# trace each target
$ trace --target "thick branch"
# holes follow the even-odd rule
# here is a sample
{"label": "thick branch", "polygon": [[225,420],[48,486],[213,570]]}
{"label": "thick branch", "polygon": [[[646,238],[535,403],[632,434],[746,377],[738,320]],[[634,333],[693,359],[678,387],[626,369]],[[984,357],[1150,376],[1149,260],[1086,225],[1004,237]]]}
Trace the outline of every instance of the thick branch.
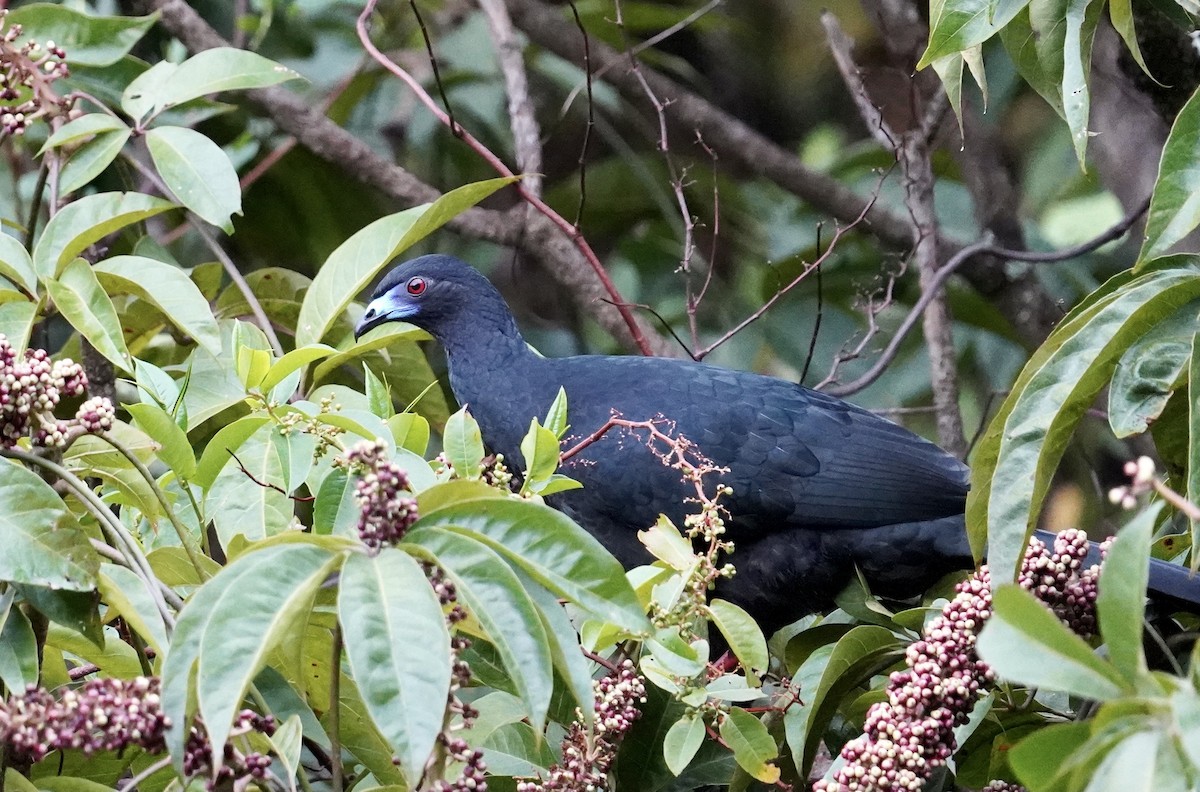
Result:
{"label": "thick branch", "polygon": [[539,129],[530,95],[521,44],[517,37],[503,0],[480,0],[480,6],[488,20],[488,28],[496,51],[508,98],[508,112],[514,140],[514,149],[518,170],[525,174],[524,186],[532,195],[541,196],[542,168],[542,154]]}

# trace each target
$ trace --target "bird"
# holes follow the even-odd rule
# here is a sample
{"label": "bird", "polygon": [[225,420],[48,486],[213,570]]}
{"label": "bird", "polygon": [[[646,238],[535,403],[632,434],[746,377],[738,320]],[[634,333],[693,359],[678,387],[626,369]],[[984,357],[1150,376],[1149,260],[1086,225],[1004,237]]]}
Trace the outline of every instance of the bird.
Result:
{"label": "bird", "polygon": [[[356,338],[385,323],[405,321],[431,333],[445,350],[451,391],[477,422],[487,447],[507,460],[520,459],[520,444],[533,418],[544,415],[562,387],[574,441],[589,435],[616,415],[630,421],[658,421],[687,440],[720,472],[718,483],[729,492],[721,498],[735,575],[718,581],[714,594],[748,611],[767,635],[807,615],[832,609],[838,593],[860,573],[872,592],[894,600],[918,596],[947,574],[974,566],[963,519],[969,483],[969,467],[935,444],[869,410],[790,381],[683,359],[600,355],[542,357],[526,343],[508,305],[490,281],[470,265],[452,256],[433,254],[398,264],[379,281],[355,330]],[[564,462],[564,471],[583,487],[547,496],[547,503],[572,517],[628,568],[654,560],[637,536],[664,515],[678,526],[695,507],[695,488],[644,444],[610,431]],[[1187,602],[1200,603],[1198,586],[1181,567],[1158,561],[1150,582]]]}

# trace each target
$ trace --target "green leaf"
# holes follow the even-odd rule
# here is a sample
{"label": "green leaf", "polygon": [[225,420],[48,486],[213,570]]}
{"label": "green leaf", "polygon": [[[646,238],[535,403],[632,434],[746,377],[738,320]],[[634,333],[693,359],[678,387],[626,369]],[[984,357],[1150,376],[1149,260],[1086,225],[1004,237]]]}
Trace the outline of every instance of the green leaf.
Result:
{"label": "green leaf", "polygon": [[935,59],[929,64],[937,74],[941,81],[951,107],[958,122],[960,137],[963,133],[962,98],[962,75],[965,62],[961,53],[956,52]]}
{"label": "green leaf", "polygon": [[130,645],[111,636],[100,645],[88,639],[76,631],[57,624],[50,624],[46,637],[46,645],[71,654],[104,670],[105,674],[117,678],[127,679],[140,675],[142,671],[138,656]]}
{"label": "green leaf", "polygon": [[769,668],[769,657],[765,638],[757,624],[747,612],[735,604],[718,598],[713,598],[707,607],[708,614],[722,634],[745,670],[759,676]]}
{"label": "green leaf", "polygon": [[[343,557],[318,546],[296,543],[272,546],[246,553],[238,558],[205,586],[222,588],[221,596],[212,603],[198,646],[196,680],[198,705],[213,745],[224,746],[234,716],[241,707],[246,691],[268,652],[305,614],[317,589]],[[185,607],[180,621],[189,610]],[[231,572],[237,566],[240,574]]]}
{"label": "green leaf", "polygon": [[100,284],[91,267],[82,259],[75,259],[63,269],[59,278],[45,280],[46,288],[59,311],[68,322],[77,330],[105,357],[121,370],[132,371],[132,365],[124,339],[121,324],[111,300]]}
{"label": "green leaf", "polygon": [[430,430],[429,421],[422,416],[414,413],[400,413],[387,418],[387,424],[392,433],[393,441],[397,447],[406,449],[422,457],[427,450],[430,436]]}
{"label": "green leaf", "polygon": [[200,52],[171,69],[156,70],[152,68],[129,84],[122,96],[122,108],[132,117],[141,121],[147,114],[156,115],[165,109],[200,97],[225,91],[268,87],[289,80],[302,78],[297,72],[249,51],[230,47],[217,47]]}
{"label": "green leaf", "polygon": [[1064,757],[1072,757],[1089,739],[1092,724],[1086,722],[1050,724],[1038,729],[1017,743],[1008,754],[1008,761],[1024,785],[1033,792],[1050,792],[1064,789],[1066,778],[1075,768],[1073,762],[1064,762]]}
{"label": "green leaf", "polygon": [[119,130],[97,134],[93,139],[82,144],[72,153],[61,170],[59,178],[59,191],[62,196],[76,192],[89,184],[107,168],[119,155],[132,133],[128,128]]}
{"label": "green leaf", "polygon": [[1063,54],[1063,75],[1061,92],[1064,115],[1070,130],[1077,158],[1082,167],[1085,163],[1085,156],[1089,133],[1087,128],[1090,115],[1090,93],[1088,79],[1090,73],[1092,44],[1103,6],[1102,2],[1094,0],[1067,0]]}
{"label": "green leaf", "polygon": [[1176,117],[1164,146],[1147,219],[1143,245],[1139,254],[1138,268],[1156,257],[1165,253],[1200,224],[1200,89],[1192,95]]}
{"label": "green leaf", "polygon": [[38,276],[43,279],[57,277],[66,265],[92,244],[121,229],[176,207],[168,201],[139,193],[123,193],[111,192],[86,196],[67,204],[47,224],[33,252],[33,263]]}
{"label": "green leaf", "polygon": [[312,529],[314,533],[347,536],[355,536],[360,509],[355,498],[355,488],[345,470],[333,470],[321,481],[314,504]]}
{"label": "green leaf", "polygon": [[29,619],[19,607],[15,607],[16,589],[11,587],[0,596],[0,681],[11,691],[22,691],[38,681],[38,645]]}
{"label": "green leaf", "polygon": [[[1194,504],[1200,502],[1200,444],[1200,332],[1193,337],[1188,376],[1188,421],[1189,431],[1186,489],[1187,499]],[[1193,547],[1200,546],[1200,520],[1189,517]],[[1200,556],[1192,555],[1191,568],[1193,572],[1200,568]]]}
{"label": "green leaf", "polygon": [[531,421],[529,429],[520,446],[525,463],[526,471],[522,491],[540,492],[558,467],[560,452],[558,437],[554,432],[541,426],[534,417]]}
{"label": "green leaf", "polygon": [[1115,668],[1097,657],[1083,639],[1071,631],[1044,605],[1023,589],[1007,583],[994,590],[994,611],[978,639],[978,654],[1004,679],[1097,700],[1106,700],[1118,696],[1129,686]]}
{"label": "green leaf", "polygon": [[139,428],[160,445],[158,456],[165,463],[182,479],[190,480],[196,472],[197,464],[191,444],[186,434],[166,411],[156,405],[145,403],[124,405],[125,409],[133,416]]}
{"label": "green leaf", "polygon": [[313,362],[327,357],[337,352],[335,349],[323,344],[316,344],[308,346],[299,347],[290,351],[270,366],[258,387],[263,393],[267,393],[292,373],[299,370]]}
{"label": "green leaf", "polygon": [[115,564],[105,564],[98,576],[98,587],[103,601],[114,611],[156,651],[162,653],[169,647],[169,641],[164,624],[145,581],[129,569]]}
{"label": "green leaf", "polygon": [[483,740],[482,747],[489,774],[499,776],[523,776],[546,775],[549,767],[556,760],[547,741],[527,723],[518,722],[505,724],[495,729]]}
{"label": "green leaf", "polygon": [[361,341],[355,341],[347,348],[328,358],[316,367],[312,378],[314,382],[322,382],[340,367],[371,352],[387,348],[390,356],[394,351],[390,348],[396,341],[412,341],[427,340],[431,338],[427,332],[402,322],[387,324],[373,331]]}
{"label": "green leaf", "polygon": [[158,308],[166,319],[214,355],[220,355],[221,347],[220,330],[207,300],[184,271],[172,265],[141,256],[117,256],[97,262],[93,269],[99,281],[109,294],[125,293],[135,295]]}
{"label": "green leaf", "polygon": [[53,488],[37,475],[19,464],[7,460],[0,463],[0,533],[4,538],[4,549],[0,556],[0,580],[71,591],[91,591],[95,586],[98,563],[85,534]]}
{"label": "green leaf", "polygon": [[1096,607],[1101,634],[1107,646],[1112,664],[1131,686],[1146,672],[1146,663],[1143,651],[1143,620],[1151,542],[1157,511],[1145,511],[1123,528],[1115,540],[1102,567]]}
{"label": "green leaf", "polygon": [[[1135,731],[1114,745],[1097,767],[1091,781],[1086,788],[1086,792],[1153,792],[1157,790],[1166,792],[1166,788],[1155,781],[1154,765],[1152,759],[1158,752],[1162,735],[1153,731]],[[1179,788],[1192,788],[1188,785]]]}
{"label": "green leaf", "polygon": [[650,626],[620,565],[597,540],[564,514],[542,504],[517,499],[485,499],[451,504],[423,515],[413,528],[440,526],[464,532],[487,544],[550,590],[632,633],[648,632]]}
{"label": "green leaf", "polygon": [[802,666],[795,673],[793,681],[804,692],[805,707],[790,707],[784,714],[785,732],[796,766],[806,772],[810,767],[826,728],[847,693],[855,689],[866,679],[893,664],[903,656],[903,647],[891,631],[875,625],[859,625],[843,635],[833,645],[825,644],[810,654]]}
{"label": "green leaf", "polygon": [[972,485],[967,504],[967,523],[975,549],[983,546],[981,531],[985,531],[989,560],[995,580],[1013,578],[1055,470],[1074,429],[1098,393],[1108,382],[1117,358],[1132,341],[1188,303],[1200,297],[1200,272],[1180,257],[1131,279],[1118,275],[1116,288],[1101,287],[1100,296],[1068,315],[1029,360],[978,446],[972,465]]}
{"label": "green leaf", "polygon": [[157,14],[139,17],[89,15],[58,4],[37,3],[23,6],[11,11],[6,21],[9,28],[17,23],[25,28],[27,36],[35,36],[42,42],[51,40],[66,50],[68,63],[72,66],[105,66],[115,63],[125,56],[159,18]]}
{"label": "green leaf", "polygon": [[244,442],[271,420],[265,416],[250,414],[222,427],[207,444],[198,465],[192,482],[206,490],[210,488],[220,472],[232,458],[230,452],[237,452]]}
{"label": "green leaf", "polygon": [[99,598],[95,591],[76,591],[17,583],[13,583],[20,597],[24,598],[28,604],[52,621],[86,637],[94,643],[101,646],[104,642],[104,634],[98,611]]}
{"label": "green leaf", "polygon": [[209,489],[205,504],[205,513],[211,516],[222,543],[226,544],[236,536],[242,535],[251,540],[259,540],[287,530],[294,512],[287,485],[292,477],[290,443],[294,435],[282,436],[272,423],[262,426],[236,450],[237,459],[224,466]]}
{"label": "green leaf", "polygon": [[548,639],[554,668],[565,683],[575,701],[577,717],[585,726],[591,726],[595,713],[595,705],[590,664],[580,649],[579,636],[564,607],[555,595],[520,570],[516,570],[526,592],[536,604]]}
{"label": "green leaf", "polygon": [[543,425],[555,434],[556,438],[562,439],[569,427],[567,421],[567,397],[565,388],[560,387],[554,401],[549,408]]}
{"label": "green leaf", "polygon": [[1024,6],[1028,5],[1029,0],[930,0],[930,37],[928,46],[917,66],[919,70],[936,60],[983,43],[1007,24]]}
{"label": "green leaf", "polygon": [[304,298],[297,327],[296,344],[300,346],[320,341],[353,298],[366,287],[391,260],[462,212],[478,203],[502,187],[515,181],[515,177],[495,179],[469,184],[447,193],[431,204],[425,204],[375,221],[353,235],[333,252],[319,270]]}
{"label": "green leaf", "polygon": [[1171,395],[1182,381],[1183,374],[1192,352],[1192,338],[1200,311],[1200,303],[1189,303],[1156,325],[1129,346],[1120,357],[1109,388],[1108,409],[1109,424],[1117,438],[1145,432],[1151,423],[1161,415]]}
{"label": "green leaf", "polygon": [[8,234],[0,233],[0,275],[7,278],[24,290],[27,295],[32,296],[37,295],[37,285],[38,279],[30,256],[24,246],[16,239]]}
{"label": "green leaf", "polygon": [[668,730],[663,740],[663,754],[668,768],[677,776],[687,767],[704,741],[706,731],[703,719],[695,716],[685,716],[674,723]]}
{"label": "green leaf", "polygon": [[460,599],[480,622],[499,654],[526,708],[534,730],[541,733],[550,702],[554,684],[549,640],[536,607],[516,575],[495,551],[471,537],[445,531],[427,531],[420,534],[420,547],[428,549],[455,583]]}
{"label": "green leaf", "polygon": [[443,434],[443,445],[445,454],[458,476],[470,480],[478,479],[480,475],[480,462],[486,454],[479,425],[464,406],[451,416],[446,423]]}
{"label": "green leaf", "polygon": [[735,759],[740,766],[756,779],[772,785],[780,779],[780,771],[778,767],[768,763],[778,755],[777,747],[767,728],[758,718],[738,707],[732,707],[727,716],[720,723],[719,732],[723,740],[733,751]]}
{"label": "green leaf", "polygon": [[386,420],[391,418],[395,413],[390,391],[385,383],[371,371],[370,367],[364,364],[363,369],[366,396],[372,413]]}
{"label": "green leaf", "polygon": [[199,217],[229,234],[233,233],[232,214],[242,214],[241,191],[237,174],[227,154],[207,136],[188,128],[173,126],[158,126],[146,132],[146,143],[155,166],[163,180],[177,199]]}
{"label": "green leaf", "polygon": [[1135,28],[1132,0],[1110,0],[1109,5],[1110,19],[1114,29],[1119,33],[1128,50],[1145,74],[1153,79],[1143,57]]}
{"label": "green leaf", "polygon": [[22,351],[27,346],[34,322],[37,317],[37,304],[33,302],[14,302],[0,303],[0,334],[5,335],[15,350]]}
{"label": "green leaf", "polygon": [[376,556],[353,554],[343,567],[337,606],[348,660],[370,716],[394,749],[409,785],[415,786],[441,730],[451,676],[450,641],[440,603],[419,566],[406,552],[386,547]]}
{"label": "green leaf", "polygon": [[51,134],[38,152],[38,156],[42,156],[50,149],[79,143],[85,139],[103,133],[124,130],[130,130],[128,126],[117,117],[107,113],[97,112],[83,115],[67,123]]}

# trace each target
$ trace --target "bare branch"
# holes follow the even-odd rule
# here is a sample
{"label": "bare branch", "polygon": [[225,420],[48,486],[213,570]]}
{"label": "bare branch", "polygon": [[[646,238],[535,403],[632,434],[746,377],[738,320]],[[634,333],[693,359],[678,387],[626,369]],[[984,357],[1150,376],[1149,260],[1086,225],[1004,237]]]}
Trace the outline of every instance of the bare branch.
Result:
{"label": "bare branch", "polygon": [[514,151],[518,168],[524,175],[524,185],[531,194],[540,196],[542,192],[542,152],[540,142],[540,132],[529,90],[522,50],[503,0],[478,0],[488,22],[488,29],[495,47],[508,98],[508,111],[514,142]]}

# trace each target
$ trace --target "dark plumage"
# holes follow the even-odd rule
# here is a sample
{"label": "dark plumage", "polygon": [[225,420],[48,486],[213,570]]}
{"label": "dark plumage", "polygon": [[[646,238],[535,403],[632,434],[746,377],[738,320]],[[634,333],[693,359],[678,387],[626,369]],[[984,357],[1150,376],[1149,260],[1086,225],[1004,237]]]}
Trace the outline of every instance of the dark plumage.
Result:
{"label": "dark plumage", "polygon": [[[681,360],[612,356],[540,357],[527,347],[505,302],[489,281],[468,265],[449,256],[431,255],[403,263],[388,273],[376,290],[356,334],[390,321],[404,320],[429,331],[446,347],[452,391],[478,421],[489,448],[520,461],[519,445],[532,417],[543,416],[561,386],[566,389],[572,437],[581,439],[605,423],[614,411],[631,421],[665,417],[711,461],[730,470],[721,478],[734,492],[721,503],[729,509],[728,536],[735,544],[736,577],[721,584],[718,594],[746,608],[768,632],[828,605],[859,566],[874,591],[896,597],[916,595],[944,574],[972,564],[962,520],[968,486],[968,468],[935,445],[877,415],[840,400],[783,380]],[[549,503],[573,516],[628,567],[650,559],[635,535],[663,513],[681,526],[689,493],[678,472],[662,464],[644,445],[614,431],[567,462],[565,471],[585,487],[550,497]]]}

